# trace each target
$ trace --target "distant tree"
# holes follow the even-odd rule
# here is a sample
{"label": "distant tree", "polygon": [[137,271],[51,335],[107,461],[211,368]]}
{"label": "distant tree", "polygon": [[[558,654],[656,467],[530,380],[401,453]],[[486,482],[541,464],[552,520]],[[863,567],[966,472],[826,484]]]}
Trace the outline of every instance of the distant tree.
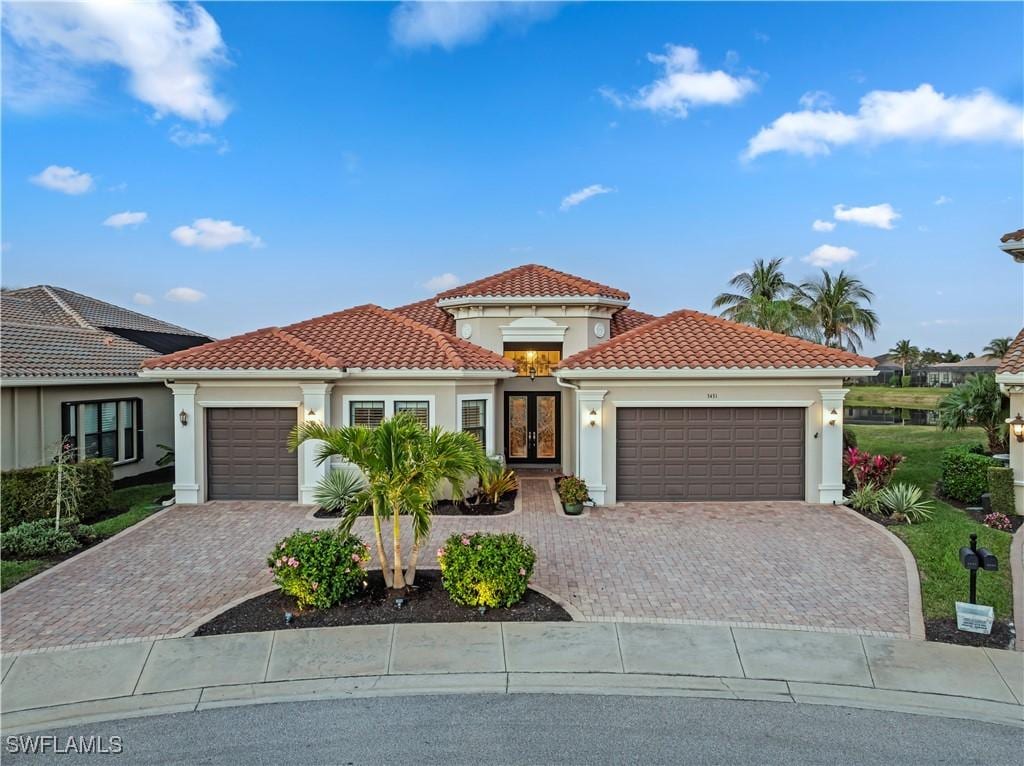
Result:
{"label": "distant tree", "polygon": [[930,348],[926,348],[921,352],[920,359],[921,363],[928,365],[935,364],[942,361],[942,354],[934,349]]}
{"label": "distant tree", "polygon": [[921,352],[917,347],[912,345],[910,340],[901,340],[888,352],[894,361],[900,363],[902,368],[902,375],[906,376],[908,366],[912,366],[920,357]]}
{"label": "distant tree", "polygon": [[976,358],[976,356],[973,352],[969,351],[964,355],[964,359],[966,360],[968,359],[972,359]]}
{"label": "distant tree", "polygon": [[756,259],[751,270],[738,273],[727,283],[737,291],[718,294],[713,303],[713,308],[722,310],[720,315],[727,319],[778,332],[790,334],[799,328],[801,311],[792,301],[797,286],[787,280],[782,270],[783,259],[777,258],[766,262],[762,259]]}
{"label": "distant tree", "polygon": [[984,353],[993,357],[1001,358],[1005,357],[1008,352],[1012,339],[1008,337],[995,338],[983,349]]}
{"label": "distant tree", "polygon": [[857,351],[862,347],[862,335],[873,340],[878,324],[877,314],[863,304],[870,304],[875,295],[860,280],[841,271],[834,277],[823,269],[821,277],[804,282],[797,289],[794,300],[807,311],[815,327],[819,329],[825,345]]}
{"label": "distant tree", "polygon": [[1004,452],[1007,447],[1005,420],[1007,412],[1003,404],[1003,396],[993,374],[989,374],[969,375],[965,382],[954,388],[938,405],[939,425],[942,430],[961,430],[969,426],[976,425],[984,429],[990,453]]}
{"label": "distant tree", "polygon": [[962,361],[963,357],[961,355],[957,354],[950,349],[943,353],[941,361],[945,363],[953,363],[957,362]]}

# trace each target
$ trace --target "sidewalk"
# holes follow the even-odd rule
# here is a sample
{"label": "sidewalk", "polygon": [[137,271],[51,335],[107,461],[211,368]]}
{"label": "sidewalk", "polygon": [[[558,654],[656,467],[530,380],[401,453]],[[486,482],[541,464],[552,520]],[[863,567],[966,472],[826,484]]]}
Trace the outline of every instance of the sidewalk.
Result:
{"label": "sidewalk", "polygon": [[691,696],[820,704],[900,711],[1018,725],[1024,720],[1024,654],[886,638],[750,628],[623,623],[467,623],[389,625],[298,630],[138,642],[2,657],[2,723],[5,733],[145,715],[286,700],[409,694],[485,692],[502,694],[527,692]]}

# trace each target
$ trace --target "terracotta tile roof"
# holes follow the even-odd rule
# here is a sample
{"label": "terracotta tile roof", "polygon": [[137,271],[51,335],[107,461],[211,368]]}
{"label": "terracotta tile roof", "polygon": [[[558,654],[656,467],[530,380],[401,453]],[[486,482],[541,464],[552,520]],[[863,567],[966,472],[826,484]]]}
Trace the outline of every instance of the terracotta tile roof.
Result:
{"label": "terracotta tile roof", "polygon": [[610,336],[615,337],[629,330],[634,329],[654,319],[655,316],[644,312],[626,307],[616,312],[612,317],[610,321]]}
{"label": "terracotta tile roof", "polygon": [[470,297],[554,297],[558,296],[575,297],[602,297],[628,301],[629,293],[602,284],[536,264],[527,264],[442,292],[436,296],[436,300]]}
{"label": "terracotta tile roof", "polygon": [[1024,241],[1024,229],[1019,229],[1015,231],[1007,233],[1002,236],[1000,242],[1005,243],[1012,241]]}
{"label": "terracotta tile roof", "polygon": [[1002,373],[1019,374],[1024,373],[1024,329],[1022,329],[1011,344],[1006,354],[1003,358],[998,368],[997,373]]}
{"label": "terracotta tile roof", "polygon": [[428,326],[449,334],[455,334],[456,324],[453,316],[436,305],[437,298],[430,298],[425,300],[392,309],[393,312],[414,320]]}
{"label": "terracotta tile roof", "polygon": [[394,312],[368,304],[279,328],[268,328],[146,361],[143,366],[153,369],[318,369],[322,368],[483,370],[506,371],[514,369],[512,363],[485,349]]}
{"label": "terracotta tile roof", "polygon": [[799,339],[762,330],[691,310],[681,310],[650,321],[602,344],[568,357],[559,365],[559,369],[747,369],[874,367],[874,359]]}

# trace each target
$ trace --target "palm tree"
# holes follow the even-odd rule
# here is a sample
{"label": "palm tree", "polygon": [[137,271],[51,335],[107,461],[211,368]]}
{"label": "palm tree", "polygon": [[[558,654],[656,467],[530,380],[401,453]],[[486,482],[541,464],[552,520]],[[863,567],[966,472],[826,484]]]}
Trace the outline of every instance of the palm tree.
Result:
{"label": "palm tree", "polygon": [[[456,497],[461,497],[465,478],[482,471],[487,461],[478,439],[469,433],[447,431],[438,427],[427,430],[411,414],[401,413],[373,428],[358,426],[334,427],[308,421],[296,427],[289,438],[289,448],[294,450],[305,441],[317,439],[316,462],[322,464],[333,456],[340,456],[360,469],[365,478],[365,487],[346,504],[340,528],[348,532],[364,510],[371,509],[378,558],[385,581],[389,588],[402,589],[414,583],[417,562],[421,547],[429,536],[434,495],[439,485],[449,482]],[[407,568],[403,568],[400,521],[402,514],[411,517],[414,541]],[[393,560],[389,563],[382,534],[383,522],[390,519],[392,524]],[[331,491],[332,482],[323,479],[318,489],[323,497]]]}
{"label": "palm tree", "polygon": [[1008,337],[992,339],[989,344],[983,348],[983,352],[990,356],[1002,359],[1008,352],[1012,339]]}
{"label": "palm tree", "polygon": [[996,453],[1005,451],[1007,445],[1004,438],[1005,420],[1008,414],[1003,405],[1003,397],[994,375],[988,374],[970,375],[964,382],[952,390],[938,405],[940,429],[956,431],[975,424],[985,430],[989,452]]}
{"label": "palm tree", "polygon": [[862,334],[872,340],[878,325],[877,313],[861,304],[871,302],[875,295],[860,280],[841,271],[835,278],[824,269],[820,278],[802,283],[797,290],[795,301],[809,313],[818,328],[826,345],[857,351],[862,347]]}
{"label": "palm tree", "polygon": [[900,340],[888,353],[892,356],[893,360],[900,363],[902,367],[902,376],[906,376],[907,366],[913,364],[916,360],[920,358],[920,350],[915,346],[913,346],[909,340]]}
{"label": "palm tree", "polygon": [[787,303],[795,289],[795,285],[786,280],[782,270],[783,258],[771,259],[767,264],[763,259],[756,260],[751,270],[738,273],[729,281],[729,285],[739,291],[734,293],[722,293],[715,298],[712,308],[723,309],[721,316],[728,319],[754,325],[766,329],[774,329],[758,323],[759,321],[768,322],[773,316],[777,321],[779,308],[773,308],[778,302]]}
{"label": "palm tree", "polygon": [[938,363],[942,361],[942,354],[934,349],[930,348],[926,348],[921,352],[920,361],[924,364],[929,365]]}

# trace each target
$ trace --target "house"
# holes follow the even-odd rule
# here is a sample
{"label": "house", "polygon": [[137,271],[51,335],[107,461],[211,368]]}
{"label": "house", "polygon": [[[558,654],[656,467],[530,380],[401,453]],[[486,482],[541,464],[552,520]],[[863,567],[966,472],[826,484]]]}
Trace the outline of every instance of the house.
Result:
{"label": "house", "polygon": [[331,468],[315,464],[315,444],[303,444],[296,455],[285,448],[286,436],[300,419],[371,426],[398,412],[411,412],[425,423],[475,433],[488,451],[514,466],[549,466],[584,477],[594,502],[785,499],[832,503],[842,500],[842,443],[843,379],[874,375],[873,359],[684,309],[658,318],[630,308],[628,292],[540,265],[524,265],[442,292],[433,298],[394,309],[363,305],[283,327],[270,327],[143,362],[142,378],[167,382],[175,394],[176,499],[186,504],[218,499],[278,499],[312,503],[316,484]]}
{"label": "house", "polygon": [[927,365],[922,368],[925,376],[924,385],[935,387],[949,387],[958,385],[964,382],[968,376],[976,374],[994,374],[1000,364],[1000,358],[992,356],[981,356],[972,358],[966,358],[957,362],[946,362]]}
{"label": "house", "polygon": [[1010,465],[1014,474],[1015,507],[1018,514],[1024,514],[1024,425],[1020,424],[1024,416],[1024,329],[1022,329],[1011,344],[996,373],[996,380],[1003,392],[1008,395],[1010,402],[1010,419],[1016,419],[1017,423],[1009,423],[1010,427],[1009,441]]}
{"label": "house", "polygon": [[157,469],[155,462],[163,454],[156,444],[172,444],[172,394],[159,380],[140,380],[136,374],[143,360],[210,341],[204,335],[59,287],[42,285],[0,292],[0,458],[3,470],[49,464],[58,452],[63,435],[81,457],[108,457],[114,461],[114,481],[134,480]]}

